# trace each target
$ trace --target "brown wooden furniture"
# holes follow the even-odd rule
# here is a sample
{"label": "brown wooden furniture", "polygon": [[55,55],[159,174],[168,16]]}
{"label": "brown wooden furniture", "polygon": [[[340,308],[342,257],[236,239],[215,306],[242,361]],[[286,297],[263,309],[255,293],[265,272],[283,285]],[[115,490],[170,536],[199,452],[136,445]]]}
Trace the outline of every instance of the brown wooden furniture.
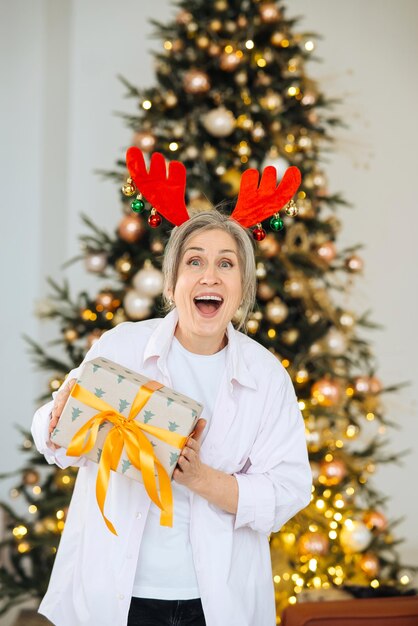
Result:
{"label": "brown wooden furniture", "polygon": [[418,596],[397,596],[393,597],[366,599],[355,599],[336,601],[300,603],[288,606],[283,612],[282,621],[282,626],[418,626]]}

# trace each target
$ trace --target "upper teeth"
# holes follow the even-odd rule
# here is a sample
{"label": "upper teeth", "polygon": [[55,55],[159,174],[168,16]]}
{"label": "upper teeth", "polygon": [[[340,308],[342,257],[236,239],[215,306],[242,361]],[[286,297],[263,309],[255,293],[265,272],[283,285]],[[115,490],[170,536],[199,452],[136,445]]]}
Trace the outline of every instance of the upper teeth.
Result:
{"label": "upper teeth", "polygon": [[216,300],[222,302],[222,298],[218,296],[214,295],[213,296],[207,295],[202,295],[204,296],[199,296],[194,299],[203,300]]}

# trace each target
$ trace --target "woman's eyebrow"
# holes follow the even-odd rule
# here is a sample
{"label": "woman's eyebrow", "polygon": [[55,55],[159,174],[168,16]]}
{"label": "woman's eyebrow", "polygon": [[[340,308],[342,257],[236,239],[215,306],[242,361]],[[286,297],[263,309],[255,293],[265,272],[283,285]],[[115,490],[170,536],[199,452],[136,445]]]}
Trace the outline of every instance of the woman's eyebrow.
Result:
{"label": "woman's eyebrow", "polygon": [[[194,250],[202,252],[205,252],[205,249],[200,247],[190,247],[185,250],[185,252],[186,252],[190,250]],[[228,249],[223,249],[218,251],[219,254],[230,253],[237,254],[234,250]]]}

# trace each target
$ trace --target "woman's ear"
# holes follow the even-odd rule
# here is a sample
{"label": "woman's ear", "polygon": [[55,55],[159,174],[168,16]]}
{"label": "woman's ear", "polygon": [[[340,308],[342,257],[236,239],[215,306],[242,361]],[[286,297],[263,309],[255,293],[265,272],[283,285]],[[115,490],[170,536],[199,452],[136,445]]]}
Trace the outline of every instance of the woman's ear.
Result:
{"label": "woman's ear", "polygon": [[170,302],[168,303],[173,304],[174,303],[173,294],[174,296],[172,288],[167,288],[164,292],[164,293],[165,298]]}

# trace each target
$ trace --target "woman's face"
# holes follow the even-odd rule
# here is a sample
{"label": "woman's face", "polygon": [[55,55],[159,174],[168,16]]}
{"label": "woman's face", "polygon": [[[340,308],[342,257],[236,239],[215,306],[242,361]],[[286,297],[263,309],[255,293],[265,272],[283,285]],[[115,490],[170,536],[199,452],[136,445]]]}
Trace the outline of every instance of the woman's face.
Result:
{"label": "woman's face", "polygon": [[183,332],[193,337],[211,337],[222,340],[227,326],[241,303],[242,293],[241,280],[241,271],[239,266],[237,246],[232,236],[221,230],[216,229],[202,232],[191,237],[186,245],[184,253],[180,261],[174,293],[167,293],[174,300],[179,316],[179,324]]}

